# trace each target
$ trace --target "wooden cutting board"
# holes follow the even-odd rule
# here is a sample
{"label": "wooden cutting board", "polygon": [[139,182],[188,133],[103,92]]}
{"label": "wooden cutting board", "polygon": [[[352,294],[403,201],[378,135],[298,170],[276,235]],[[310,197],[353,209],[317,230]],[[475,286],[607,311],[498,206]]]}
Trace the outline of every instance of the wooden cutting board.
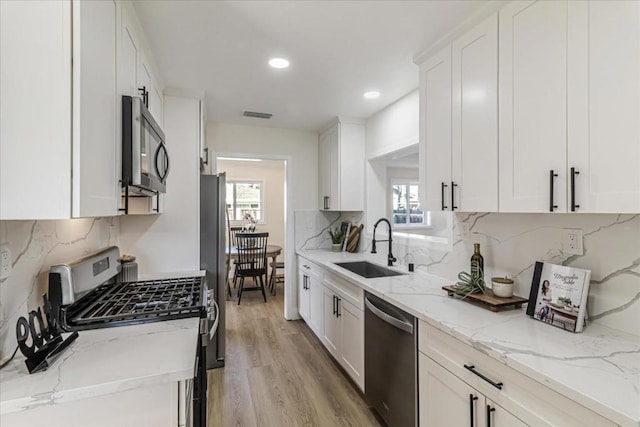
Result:
{"label": "wooden cutting board", "polygon": [[[479,293],[467,295],[464,300],[471,303],[475,303],[489,309],[494,312],[496,312],[504,308],[509,308],[512,306],[516,309],[521,308],[523,303],[527,303],[528,299],[514,295],[514,296],[506,298],[498,297],[494,296],[491,289],[486,289],[484,293]],[[458,294],[453,286],[445,286],[441,288],[446,291],[450,297],[462,298],[462,296]]]}
{"label": "wooden cutting board", "polygon": [[352,228],[347,240],[346,251],[352,253],[357,251],[361,233],[363,229],[363,224],[359,225],[359,226]]}

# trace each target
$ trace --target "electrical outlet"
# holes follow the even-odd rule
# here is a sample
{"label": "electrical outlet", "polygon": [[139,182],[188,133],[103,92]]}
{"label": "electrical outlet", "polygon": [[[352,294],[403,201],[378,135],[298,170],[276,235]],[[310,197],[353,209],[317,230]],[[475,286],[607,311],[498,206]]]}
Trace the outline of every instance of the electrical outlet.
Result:
{"label": "electrical outlet", "polygon": [[11,272],[11,254],[9,248],[5,246],[0,248],[0,279],[3,279],[9,276]]}
{"label": "electrical outlet", "polygon": [[577,255],[584,255],[583,246],[583,231],[580,229],[564,229],[565,235],[563,249],[564,254]]}

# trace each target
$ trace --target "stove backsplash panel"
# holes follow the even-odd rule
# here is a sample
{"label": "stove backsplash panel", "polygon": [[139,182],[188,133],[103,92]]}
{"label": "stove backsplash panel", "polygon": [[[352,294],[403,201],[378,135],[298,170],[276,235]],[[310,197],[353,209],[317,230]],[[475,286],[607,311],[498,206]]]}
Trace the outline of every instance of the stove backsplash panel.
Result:
{"label": "stove backsplash panel", "polygon": [[8,247],[11,253],[12,271],[7,279],[0,279],[0,361],[9,355],[16,347],[15,327],[18,317],[24,316],[30,311],[41,305],[42,295],[47,291],[49,266],[68,261],[96,251],[110,245],[119,245],[120,221],[118,217],[108,218],[100,218],[65,220],[0,221],[0,247]]}

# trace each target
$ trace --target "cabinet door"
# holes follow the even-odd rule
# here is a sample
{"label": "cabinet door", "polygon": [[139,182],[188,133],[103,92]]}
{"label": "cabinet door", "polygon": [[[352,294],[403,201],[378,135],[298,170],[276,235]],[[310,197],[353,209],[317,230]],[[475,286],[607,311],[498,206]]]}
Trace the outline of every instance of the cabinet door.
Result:
{"label": "cabinet door", "polygon": [[319,159],[320,205],[320,210],[340,210],[339,174],[340,170],[339,165],[339,129],[340,123],[327,130],[320,135],[319,144]]}
{"label": "cabinet door", "polygon": [[[501,9],[499,23],[499,114],[500,212],[533,212],[566,211],[566,201],[567,63],[567,1],[520,1],[510,3]],[[552,169],[558,177],[550,177]],[[551,195],[551,181],[554,189]]]}
{"label": "cabinet door", "polygon": [[336,156],[339,160],[339,187],[338,194],[340,198],[339,203],[339,209],[345,211],[360,211],[364,210],[364,190],[365,186],[364,177],[364,165],[365,159],[364,155],[365,129],[362,125],[350,123],[340,123],[339,151],[335,156],[332,152],[332,161]]}
{"label": "cabinet door", "polygon": [[474,212],[498,212],[498,119],[497,115],[498,49],[497,31],[498,21],[496,13],[452,44],[452,155],[452,180],[455,184],[454,193],[455,206],[461,211]]}
{"label": "cabinet door", "polygon": [[0,219],[52,219],[69,218],[71,214],[71,159],[70,152],[71,130],[71,3],[64,1],[30,2],[16,2],[0,1]]}
{"label": "cabinet door", "polygon": [[484,396],[419,351],[419,410],[420,418],[419,426],[424,427],[474,426],[483,425],[485,418]]}
{"label": "cabinet door", "polygon": [[119,95],[139,96],[137,83],[138,79],[138,69],[139,47],[136,36],[128,9],[125,7],[122,12],[122,23],[120,35],[120,42],[117,55],[119,72],[118,77],[118,89]]}
{"label": "cabinet door", "polygon": [[309,324],[309,291],[307,288],[307,284],[309,280],[309,276],[305,275],[302,271],[298,271],[298,306],[300,316]]}
{"label": "cabinet door", "polygon": [[72,72],[73,80],[73,129],[72,144],[73,148],[72,213],[74,217],[112,216],[117,214],[119,198],[119,168],[117,155],[120,138],[117,134],[116,108],[117,88],[116,48],[118,33],[118,20],[119,5],[113,0],[95,2],[73,1],[73,63]]}
{"label": "cabinet door", "polygon": [[569,3],[569,97],[568,168],[575,168],[575,194],[571,195],[571,184],[569,184],[570,209],[573,200],[576,212],[603,213],[640,213],[640,1],[579,1]]}
{"label": "cabinet door", "polygon": [[338,310],[341,321],[342,334],[341,336],[342,342],[341,346],[342,350],[342,356],[340,362],[347,372],[358,385],[363,392],[364,390],[364,312],[343,299],[340,299]]}
{"label": "cabinet door", "polygon": [[323,290],[323,323],[322,340],[329,351],[337,360],[340,360],[340,355],[341,331],[339,319],[335,313],[336,304],[335,295],[329,289],[325,288]]}
{"label": "cabinet door", "polygon": [[421,66],[420,71],[420,164],[419,172],[420,178],[421,204],[425,211],[451,210],[451,74],[451,48],[447,47]]}
{"label": "cabinet door", "polygon": [[318,337],[322,337],[323,331],[323,303],[324,287],[317,279],[310,277],[308,281],[309,307],[309,317],[308,324]]}
{"label": "cabinet door", "polygon": [[525,427],[528,425],[506,410],[488,399],[486,399],[485,409],[486,427]]}

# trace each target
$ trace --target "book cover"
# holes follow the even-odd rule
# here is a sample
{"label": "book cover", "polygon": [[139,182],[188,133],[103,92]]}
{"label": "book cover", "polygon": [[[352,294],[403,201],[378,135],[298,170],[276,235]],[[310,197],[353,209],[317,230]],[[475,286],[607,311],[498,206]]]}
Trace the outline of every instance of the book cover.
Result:
{"label": "book cover", "polygon": [[587,270],[540,262],[536,262],[534,272],[527,311],[527,315],[535,319],[572,332],[581,332],[585,322],[587,299],[591,272]]}

